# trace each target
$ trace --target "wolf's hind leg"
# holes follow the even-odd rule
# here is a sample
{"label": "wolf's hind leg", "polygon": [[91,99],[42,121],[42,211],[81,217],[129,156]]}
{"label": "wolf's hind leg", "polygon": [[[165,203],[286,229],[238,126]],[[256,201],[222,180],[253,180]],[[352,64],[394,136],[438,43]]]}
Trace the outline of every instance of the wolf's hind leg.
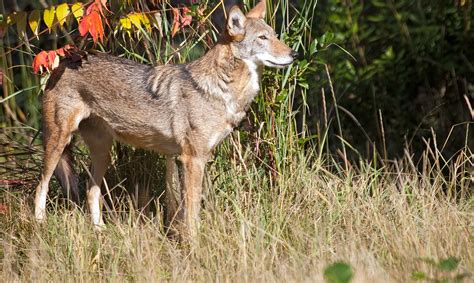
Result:
{"label": "wolf's hind leg", "polygon": [[74,111],[66,113],[67,112],[56,113],[55,105],[45,103],[43,106],[43,140],[44,146],[43,169],[40,182],[36,188],[35,201],[35,217],[37,221],[42,221],[45,217],[46,201],[48,190],[49,182],[65,148],[70,141],[77,122],[81,117]]}
{"label": "wolf's hind leg", "polygon": [[182,197],[181,196],[182,176],[180,177],[183,173],[181,164],[178,164],[178,160],[173,156],[166,156],[166,194],[165,196],[166,208],[165,227],[168,229],[172,229],[173,224],[175,224],[180,217],[178,213],[181,202]]}
{"label": "wolf's hind leg", "polygon": [[98,120],[93,120],[87,119],[80,124],[79,128],[82,138],[90,150],[91,160],[91,171],[92,179],[88,182],[87,189],[87,201],[91,215],[92,223],[98,227],[103,226],[104,224],[101,214],[101,189],[100,189],[103,178],[110,163],[110,151],[113,141],[113,137],[107,132],[105,128],[100,126],[102,121]]}

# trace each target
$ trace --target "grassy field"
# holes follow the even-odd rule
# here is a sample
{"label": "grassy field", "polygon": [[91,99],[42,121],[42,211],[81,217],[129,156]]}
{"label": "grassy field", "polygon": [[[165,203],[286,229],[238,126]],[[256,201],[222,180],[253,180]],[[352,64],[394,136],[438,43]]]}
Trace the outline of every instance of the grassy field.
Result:
{"label": "grassy field", "polygon": [[[203,202],[202,220],[197,245],[192,247],[168,239],[163,231],[161,213],[150,218],[126,209],[127,204],[118,204],[107,217],[107,228],[101,232],[94,231],[86,214],[79,208],[65,207],[60,199],[54,197],[49,204],[49,219],[40,226],[32,220],[31,194],[22,191],[4,190],[0,195],[2,202],[10,204],[0,214],[1,234],[2,279],[6,281],[103,281],[235,281],[322,282],[324,268],[333,262],[343,261],[351,265],[354,282],[406,282],[411,280],[413,272],[423,273],[430,278],[439,279],[467,276],[473,268],[474,250],[472,242],[472,199],[468,195],[472,180],[462,173],[469,161],[469,155],[458,159],[453,167],[445,169],[444,175],[437,169],[439,164],[430,164],[426,157],[423,172],[417,171],[409,158],[378,168],[364,162],[344,169],[334,162],[317,158],[315,154],[289,156],[283,171],[274,175],[249,162],[232,161],[211,163],[208,171],[206,196]],[[434,263],[450,257],[459,264],[447,272]],[[252,151],[233,149],[244,159],[252,155]],[[151,175],[157,173],[154,168],[147,168]],[[150,159],[142,154],[142,159]]]}

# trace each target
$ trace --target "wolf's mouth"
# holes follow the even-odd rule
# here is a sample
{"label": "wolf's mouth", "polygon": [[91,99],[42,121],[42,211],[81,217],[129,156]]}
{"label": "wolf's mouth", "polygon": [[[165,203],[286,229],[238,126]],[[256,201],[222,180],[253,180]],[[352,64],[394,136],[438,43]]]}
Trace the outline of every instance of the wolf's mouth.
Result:
{"label": "wolf's mouth", "polygon": [[286,63],[277,63],[270,60],[267,60],[265,61],[271,64],[276,66],[285,67],[293,63],[293,61]]}

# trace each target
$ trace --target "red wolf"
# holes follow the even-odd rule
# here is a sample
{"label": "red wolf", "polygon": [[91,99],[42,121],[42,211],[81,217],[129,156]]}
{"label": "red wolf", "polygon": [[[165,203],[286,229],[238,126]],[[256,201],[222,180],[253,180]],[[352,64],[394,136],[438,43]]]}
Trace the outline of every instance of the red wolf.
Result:
{"label": "red wolf", "polygon": [[71,196],[78,198],[77,178],[73,173],[70,157],[65,149],[70,142],[73,132],[78,130],[85,143],[90,149],[92,178],[87,186],[87,200],[93,223],[97,227],[104,225],[101,213],[101,184],[106,170],[110,163],[109,153],[114,139],[137,147],[152,150],[165,155],[167,159],[166,186],[166,223],[176,227],[181,236],[196,236],[202,189],[204,167],[213,150],[243,119],[250,104],[259,91],[259,81],[264,66],[281,68],[290,65],[298,54],[278,39],[274,30],[263,21],[266,9],[265,1],[261,1],[245,15],[236,5],[230,10],[226,22],[226,29],[218,43],[202,57],[187,64],[175,65],[164,65],[153,67],[103,54],[89,55],[80,62],[64,60],[52,74],[46,87],[42,103],[43,115],[44,166],[40,182],[36,189],[35,216],[38,221],[44,220],[48,184],[54,172],[63,187],[69,189]]}

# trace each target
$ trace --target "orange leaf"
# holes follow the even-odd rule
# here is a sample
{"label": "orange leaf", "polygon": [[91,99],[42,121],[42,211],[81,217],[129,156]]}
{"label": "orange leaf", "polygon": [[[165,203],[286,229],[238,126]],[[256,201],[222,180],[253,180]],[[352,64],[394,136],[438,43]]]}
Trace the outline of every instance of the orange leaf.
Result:
{"label": "orange leaf", "polygon": [[93,12],[95,13],[91,13],[90,30],[91,35],[92,35],[94,42],[97,42],[100,38],[101,42],[103,39],[104,31],[102,21],[100,16],[98,12]]}
{"label": "orange leaf", "polygon": [[95,0],[97,1],[93,3],[87,8],[86,13],[83,17],[79,25],[79,31],[82,37],[88,33],[92,36],[95,44],[100,38],[102,42],[104,34],[104,29],[101,16],[102,12],[102,8],[100,0]]}
{"label": "orange leaf", "polygon": [[42,51],[36,55],[34,59],[32,64],[33,70],[35,73],[39,73],[41,71],[41,67],[48,68],[48,54],[46,51]]}
{"label": "orange leaf", "polygon": [[173,25],[171,33],[171,37],[174,37],[177,31],[179,30],[180,26],[180,19],[179,21],[180,14],[178,9],[176,8],[172,8],[173,18]]}

